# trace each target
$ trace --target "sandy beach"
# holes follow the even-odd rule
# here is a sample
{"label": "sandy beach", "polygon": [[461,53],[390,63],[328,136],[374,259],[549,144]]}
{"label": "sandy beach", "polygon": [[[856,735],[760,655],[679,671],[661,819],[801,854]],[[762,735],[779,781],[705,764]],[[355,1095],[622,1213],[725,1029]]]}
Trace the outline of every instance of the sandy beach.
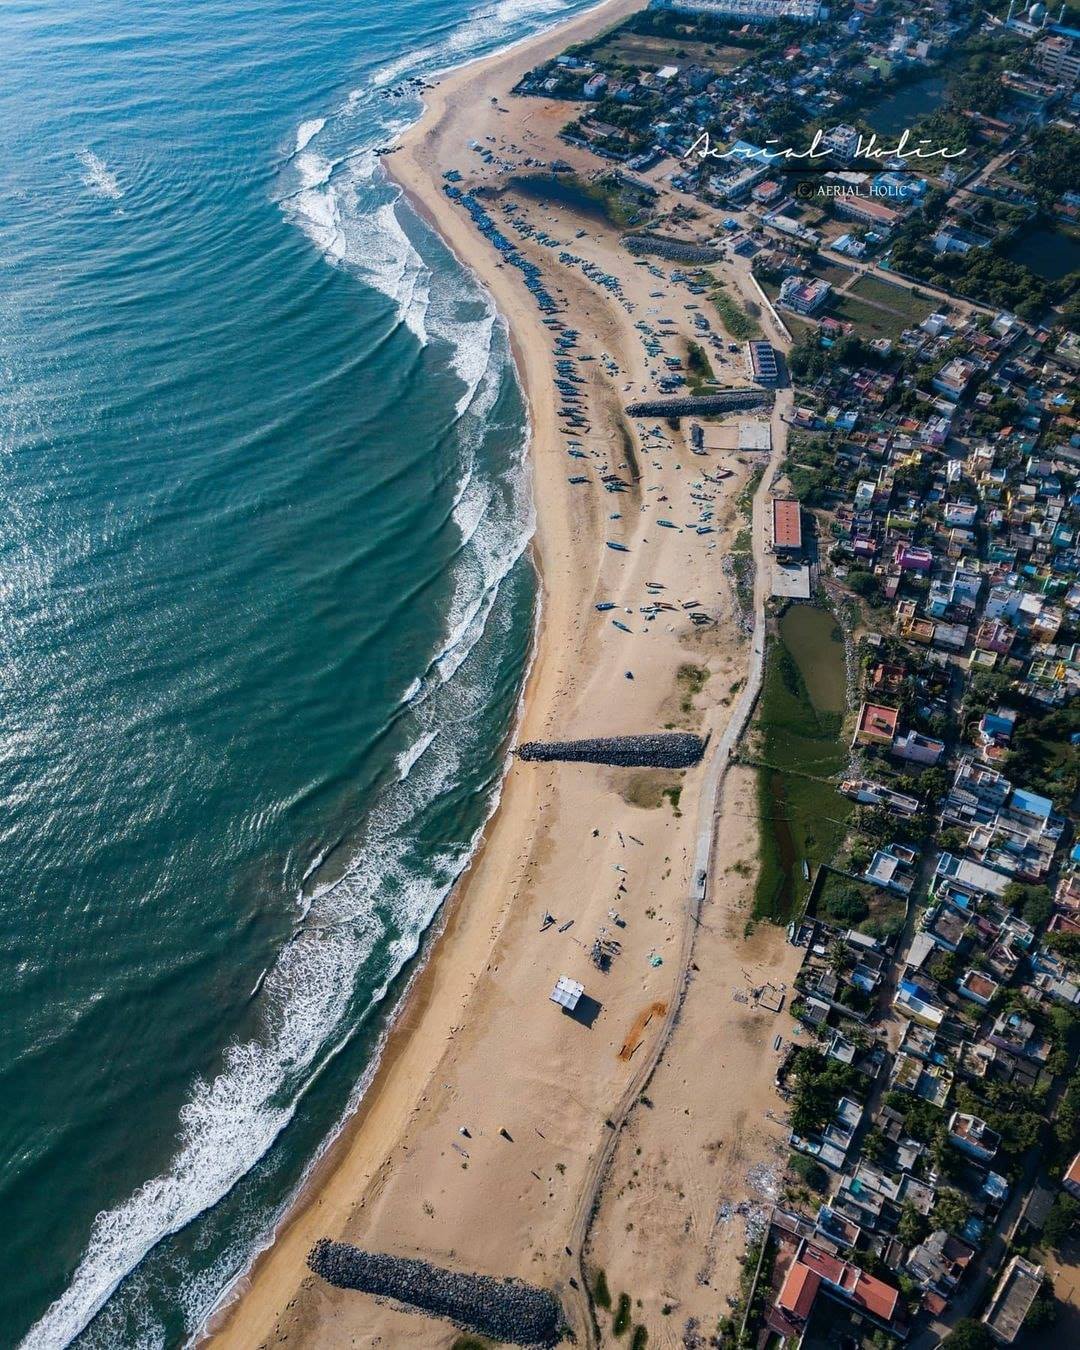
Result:
{"label": "sandy beach", "polygon": [[[708,758],[686,772],[513,762],[483,848],[448,904],[444,928],[398,1019],[372,1087],[273,1243],[239,1287],[209,1336],[216,1346],[450,1346],[455,1328],[316,1280],[304,1263],[315,1240],[325,1236],[462,1270],[522,1278],[557,1292],[581,1342],[595,1336],[579,1284],[602,1267],[613,1293],[629,1292],[652,1345],[680,1345],[688,1317],[710,1334],[737,1282],[747,1223],[769,1203],[783,1130],[772,1118],[773,1039],[790,1022],[756,1005],[754,987],[790,984],[798,957],[775,929],[746,930],[757,849],[750,774],[732,771],[715,821],[712,800],[720,769]],[[777,453],[739,451],[737,436],[714,437],[695,455],[685,418],[678,429],[628,420],[622,406],[653,387],[654,373],[635,323],[669,316],[688,331],[690,296],[633,261],[606,220],[506,189],[506,178],[528,159],[566,159],[583,175],[596,173],[598,161],[555,140],[569,105],[508,96],[521,72],[640,7],[636,0],[614,0],[558,29],[448,76],[426,95],[429,110],[387,160],[388,170],[462,261],[484,281],[508,325],[530,411],[542,620],[519,740],[680,729],[700,731],[716,746],[739,707],[751,657],[746,620],[722,561],[746,523],[737,498],[755,470],[769,465],[756,509],[762,509]],[[559,239],[579,261],[568,265],[532,237],[520,249],[541,268],[566,328],[576,329],[585,430],[564,431],[552,382],[554,337],[521,279],[443,190],[447,170],[460,172],[462,187],[488,187],[493,215],[511,200],[519,218]],[[562,1015],[548,997],[560,974],[581,980],[599,1008],[590,1024]],[[695,858],[716,827],[719,835],[704,906],[696,913]],[[597,935],[617,939],[621,950],[603,973],[589,959]],[[620,295],[597,284],[581,261],[621,279]],[[644,1076],[679,1004],[681,1014],[658,1065]],[[746,383],[732,357],[723,382]],[[626,490],[604,492],[603,477],[615,475]],[[668,608],[642,613],[658,597]]]}

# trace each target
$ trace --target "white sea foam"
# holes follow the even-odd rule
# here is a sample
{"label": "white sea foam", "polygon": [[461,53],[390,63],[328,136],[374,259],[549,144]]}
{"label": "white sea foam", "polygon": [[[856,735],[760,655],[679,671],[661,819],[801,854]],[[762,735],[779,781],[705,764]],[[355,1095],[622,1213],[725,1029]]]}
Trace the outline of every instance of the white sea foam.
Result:
{"label": "white sea foam", "polygon": [[[482,5],[470,13],[462,24],[438,41],[405,54],[377,70],[371,78],[371,84],[378,89],[395,84],[408,75],[450,70],[497,44],[520,26],[523,18],[559,20],[578,7],[563,0],[501,0],[496,6]],[[520,40],[547,26],[543,23],[535,23],[516,40]],[[364,91],[358,90],[353,93],[359,95]]]}
{"label": "white sea foam", "polygon": [[393,300],[399,317],[423,346],[427,341],[425,318],[429,298],[430,272],[401,225],[394,199],[375,201],[377,159],[372,153],[354,156],[335,166],[323,156],[307,151],[297,157],[296,169],[300,176],[300,187],[280,202],[284,212],[295,221],[331,264],[348,266],[367,284]]}
{"label": "white sea foam", "polygon": [[300,180],[300,190],[304,191],[325,185],[329,180],[334,167],[330,160],[315,151],[298,153],[293,164]]}
{"label": "white sea foam", "polygon": [[303,872],[301,879],[301,885],[310,879],[310,878],[322,865],[329,853],[329,846],[319,850]]}
{"label": "white sea foam", "polygon": [[67,1289],[25,1337],[22,1350],[53,1350],[70,1342],[92,1319],[122,1279],[164,1238],[219,1201],[264,1153],[292,1117],[315,1066],[338,1048],[358,973],[380,939],[386,939],[392,962],[367,1006],[380,1002],[402,963],[415,952],[419,939],[468,857],[448,852],[415,865],[415,823],[418,815],[451,786],[458,772],[458,758],[450,742],[436,758],[416,754],[410,774],[380,800],[369,823],[366,843],[343,876],[316,891],[307,925],[285,948],[261,987],[266,1026],[263,1038],[227,1047],[221,1071],[213,1081],[198,1080],[180,1114],[180,1147],[168,1169],[139,1188],[127,1201],[96,1217],[84,1257]]}
{"label": "white sea foam", "polygon": [[351,976],[371,949],[379,930],[374,916],[354,915],[350,925],[304,934],[288,946],[262,986],[268,1020],[266,1039],[228,1046],[221,1071],[213,1081],[199,1080],[180,1114],[180,1147],[169,1168],[140,1187],[129,1199],[95,1219],[86,1252],[70,1284],[23,1341],[24,1350],[53,1350],[68,1343],[85,1327],[126,1274],[163,1238],[183,1227],[205,1209],[220,1200],[266,1150],[294,1113],[295,1094],[282,1092],[307,1073],[327,1037],[340,1022],[352,992]]}
{"label": "white sea foam", "polygon": [[506,521],[488,515],[493,498],[479,485],[473,485],[454,513],[465,543],[458,569],[459,581],[451,606],[447,638],[431,666],[440,683],[446,683],[456,674],[483,633],[502,584],[526,549],[532,534],[531,512],[523,519],[519,516]]}
{"label": "white sea foam", "polygon": [[123,195],[123,191],[116,176],[99,157],[91,149],[86,149],[79,153],[78,157],[85,171],[82,177],[83,184],[99,197],[112,200],[119,200]]}
{"label": "white sea foam", "polygon": [[396,763],[399,781],[403,781],[408,778],[413,768],[439,735],[438,729],[423,733],[418,739],[399,754]]}
{"label": "white sea foam", "polygon": [[319,117],[302,122],[297,130],[295,148],[294,153],[299,153],[305,149],[312,139],[322,131],[326,124],[326,117]]}
{"label": "white sea foam", "polygon": [[384,202],[372,213],[353,217],[348,231],[349,255],[366,281],[394,301],[400,317],[423,346],[428,340],[424,321],[430,292],[430,272],[403,229],[394,202]]}
{"label": "white sea foam", "polygon": [[[266,976],[259,996],[266,1023],[258,1039],[228,1047],[217,1078],[196,1083],[180,1117],[180,1146],[168,1168],[115,1208],[98,1216],[72,1282],[22,1343],[27,1350],[52,1350],[73,1340],[153,1246],[220,1200],[264,1153],[291,1118],[316,1066],[337,1050],[358,1016],[353,1003],[358,976],[380,940],[390,936],[392,959],[367,1007],[382,999],[399,967],[416,952],[422,934],[482,836],[479,829],[467,846],[435,857],[417,855],[417,816],[454,784],[460,766],[453,739],[440,737],[438,754],[428,755],[434,736],[426,732],[398,760],[399,779],[373,812],[355,861],[340,879],[314,889],[303,929]],[[432,276],[406,233],[392,199],[370,197],[380,165],[371,151],[333,161],[306,148],[327,126],[323,118],[299,126],[292,167],[298,186],[280,205],[334,265],[348,265],[395,302],[400,317],[423,344]],[[433,710],[442,721],[465,721],[484,698],[475,681],[452,680],[485,631],[503,581],[524,551],[533,529],[524,465],[515,461],[497,485],[476,483],[468,457],[453,515],[462,537],[445,639],[424,680],[415,680],[405,695],[406,704],[437,698]],[[448,40],[380,71],[374,83],[385,86],[407,69],[443,69],[508,32],[526,15],[558,16],[570,8],[563,0],[506,0],[473,16]],[[479,427],[497,398],[501,366],[491,359],[498,324],[490,307],[479,320],[437,327],[454,345],[452,362],[465,387],[456,414]],[[89,150],[82,159],[96,191],[120,196],[116,177]],[[353,1094],[352,1109],[370,1079],[367,1073]],[[390,128],[383,122],[383,140],[406,123]],[[195,1300],[208,1308],[205,1290]]]}
{"label": "white sea foam", "polygon": [[330,262],[339,262],[345,256],[346,242],[341,222],[337,194],[332,186],[327,185],[323,188],[311,188],[299,191],[283,204],[286,213],[293,217],[311,240]]}
{"label": "white sea foam", "polygon": [[481,319],[470,323],[458,322],[453,336],[454,352],[450,366],[467,387],[456,403],[456,411],[459,417],[468,410],[491,363],[492,341],[496,318],[494,306],[489,304],[488,313]]}

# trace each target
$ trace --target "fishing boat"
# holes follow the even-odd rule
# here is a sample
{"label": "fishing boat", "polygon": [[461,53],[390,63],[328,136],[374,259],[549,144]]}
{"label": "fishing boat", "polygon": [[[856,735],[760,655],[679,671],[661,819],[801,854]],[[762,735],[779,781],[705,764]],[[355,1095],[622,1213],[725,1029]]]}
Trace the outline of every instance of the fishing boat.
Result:
{"label": "fishing boat", "polygon": [[625,624],[618,620],[613,620],[613,626],[626,633],[632,633],[632,630]]}
{"label": "fishing boat", "polygon": [[605,612],[616,608],[615,602],[600,602],[595,605],[595,609],[599,612]]}
{"label": "fishing boat", "polygon": [[606,546],[610,549],[616,551],[627,553],[630,551],[626,546],[616,542],[606,541]]}

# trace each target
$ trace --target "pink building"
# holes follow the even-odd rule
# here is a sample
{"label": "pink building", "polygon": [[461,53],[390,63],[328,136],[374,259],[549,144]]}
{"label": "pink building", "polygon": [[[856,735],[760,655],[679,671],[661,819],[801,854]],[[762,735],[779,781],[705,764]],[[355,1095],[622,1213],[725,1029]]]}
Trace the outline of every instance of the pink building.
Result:
{"label": "pink building", "polygon": [[899,543],[895,551],[894,560],[903,570],[909,570],[921,572],[929,572],[933,562],[933,555],[929,549],[904,543]]}

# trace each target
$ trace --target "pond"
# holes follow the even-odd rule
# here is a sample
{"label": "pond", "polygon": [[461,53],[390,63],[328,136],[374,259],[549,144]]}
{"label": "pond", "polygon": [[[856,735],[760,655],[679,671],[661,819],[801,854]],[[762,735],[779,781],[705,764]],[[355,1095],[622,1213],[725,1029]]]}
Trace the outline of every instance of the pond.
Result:
{"label": "pond", "polygon": [[1038,225],[1031,229],[1019,232],[1010,242],[1004,251],[1004,256],[1027,267],[1038,275],[1048,280],[1057,280],[1080,268],[1080,235],[1045,225]]}
{"label": "pond", "polygon": [[842,633],[833,615],[827,611],[810,605],[793,605],[781,618],[779,628],[782,641],[796,662],[815,710],[820,713],[843,713],[846,708],[846,674]]}
{"label": "pond", "polygon": [[922,79],[901,85],[863,113],[864,119],[880,137],[899,137],[906,127],[911,127],[921,117],[936,110],[944,100],[947,84],[944,74],[933,74]]}
{"label": "pond", "polygon": [[578,215],[591,219],[609,221],[610,215],[605,195],[599,190],[587,186],[574,176],[559,176],[552,174],[530,174],[511,177],[507,185],[511,190],[550,206],[568,209]]}
{"label": "pond", "polygon": [[789,608],[779,622],[779,636],[770,649],[759,707],[758,810],[761,826],[759,840],[759,871],[754,908],[755,916],[783,923],[801,909],[815,865],[832,859],[843,837],[851,803],[837,794],[834,784],[847,762],[847,747],[839,736],[846,707],[845,651],[841,632],[831,612],[811,606],[797,605]]}

